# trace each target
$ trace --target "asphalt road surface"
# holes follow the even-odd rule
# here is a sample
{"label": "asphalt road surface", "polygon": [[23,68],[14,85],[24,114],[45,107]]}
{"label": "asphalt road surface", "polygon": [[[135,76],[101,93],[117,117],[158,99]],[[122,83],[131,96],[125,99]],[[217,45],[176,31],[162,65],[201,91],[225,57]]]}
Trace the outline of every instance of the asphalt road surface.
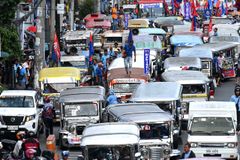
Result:
{"label": "asphalt road surface", "polygon": [[[229,101],[230,97],[233,93],[235,85],[235,80],[233,79],[229,80],[228,80],[222,83],[222,85],[216,88],[215,96],[213,100],[212,98],[212,101]],[[182,152],[183,147],[183,143],[184,145],[186,142],[187,134],[186,132],[182,132],[181,140],[179,142],[179,148]],[[70,149],[70,159],[76,159],[76,158],[80,151],[79,149]],[[46,142],[45,135],[41,135],[40,139],[41,145],[42,150],[44,150],[46,146]],[[56,137],[57,139],[58,137],[58,128],[56,125],[54,128],[54,133]],[[62,153],[58,145],[58,150],[59,154]]]}

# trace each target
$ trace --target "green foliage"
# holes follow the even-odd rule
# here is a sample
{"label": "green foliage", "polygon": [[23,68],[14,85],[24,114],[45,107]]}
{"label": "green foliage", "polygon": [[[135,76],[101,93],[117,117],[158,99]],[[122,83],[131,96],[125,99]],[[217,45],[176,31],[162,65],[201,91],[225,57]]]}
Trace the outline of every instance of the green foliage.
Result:
{"label": "green foliage", "polygon": [[97,0],[83,0],[79,5],[79,18],[82,19],[87,15],[93,13],[94,11],[94,9],[95,3],[93,2]]}
{"label": "green foliage", "polygon": [[15,58],[19,56],[20,55],[21,55],[20,45],[19,43],[19,39],[18,35],[17,30],[15,27],[11,27],[10,26],[6,27],[0,27],[0,31],[2,46],[1,45],[2,51],[4,51],[10,54],[10,57],[15,57]]}
{"label": "green foliage", "polygon": [[0,26],[3,26],[10,25],[12,20],[13,20],[15,16],[15,12],[17,8],[18,3],[22,1],[23,0],[0,0]]}

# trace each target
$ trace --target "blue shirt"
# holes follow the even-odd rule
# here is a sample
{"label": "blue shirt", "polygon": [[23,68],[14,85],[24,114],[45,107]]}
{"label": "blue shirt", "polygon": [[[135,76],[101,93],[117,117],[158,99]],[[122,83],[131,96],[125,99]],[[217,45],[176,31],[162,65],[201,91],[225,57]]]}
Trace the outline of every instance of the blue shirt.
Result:
{"label": "blue shirt", "polygon": [[113,50],[111,50],[113,51],[109,50],[108,55],[112,56],[110,57],[115,56],[115,54]]}
{"label": "blue shirt", "polygon": [[22,78],[21,82],[26,82],[27,81],[26,77],[27,71],[26,73],[26,68],[22,67],[20,71],[20,75],[24,77]]}
{"label": "blue shirt", "polygon": [[102,78],[102,69],[98,67],[96,69],[96,75],[100,78]]}
{"label": "blue shirt", "polygon": [[93,64],[93,69],[92,74],[93,77],[96,77],[96,71],[98,67],[98,64],[94,64],[96,65]]}
{"label": "blue shirt", "polygon": [[132,57],[132,52],[136,52],[135,46],[134,45],[130,46],[129,45],[125,45],[124,50],[126,51],[127,57]]}
{"label": "blue shirt", "polygon": [[114,104],[118,104],[117,97],[114,95],[109,95],[107,99],[107,102],[110,104],[108,105]]}
{"label": "blue shirt", "polygon": [[184,159],[188,159],[190,155],[191,151],[188,152],[184,154]]}
{"label": "blue shirt", "polygon": [[111,56],[107,55],[103,55],[101,59],[102,62],[105,69],[107,66],[107,59]]}
{"label": "blue shirt", "polygon": [[240,107],[239,103],[240,105],[240,101],[239,97],[235,96],[237,95],[232,95],[230,99],[230,101],[235,103],[237,105],[238,102],[238,111],[240,111]]}

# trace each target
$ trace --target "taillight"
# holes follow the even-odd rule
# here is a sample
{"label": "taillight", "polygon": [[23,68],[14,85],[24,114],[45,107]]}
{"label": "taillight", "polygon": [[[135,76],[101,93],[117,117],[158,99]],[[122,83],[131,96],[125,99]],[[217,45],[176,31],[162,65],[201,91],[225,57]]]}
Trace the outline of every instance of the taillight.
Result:
{"label": "taillight", "polygon": [[210,90],[210,96],[214,96],[214,90]]}

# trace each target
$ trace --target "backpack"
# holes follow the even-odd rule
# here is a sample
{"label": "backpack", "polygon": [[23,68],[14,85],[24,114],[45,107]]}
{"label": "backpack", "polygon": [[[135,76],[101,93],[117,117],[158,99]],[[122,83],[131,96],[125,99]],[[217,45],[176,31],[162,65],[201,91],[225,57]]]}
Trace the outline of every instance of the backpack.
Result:
{"label": "backpack", "polygon": [[17,72],[17,78],[18,80],[22,80],[24,77],[25,76],[21,74],[21,69],[23,68],[19,67],[18,66],[17,70],[16,74]]}
{"label": "backpack", "polygon": [[48,118],[52,119],[54,117],[54,113],[53,108],[49,107],[45,108],[47,109],[44,108],[42,114],[43,118]]}

